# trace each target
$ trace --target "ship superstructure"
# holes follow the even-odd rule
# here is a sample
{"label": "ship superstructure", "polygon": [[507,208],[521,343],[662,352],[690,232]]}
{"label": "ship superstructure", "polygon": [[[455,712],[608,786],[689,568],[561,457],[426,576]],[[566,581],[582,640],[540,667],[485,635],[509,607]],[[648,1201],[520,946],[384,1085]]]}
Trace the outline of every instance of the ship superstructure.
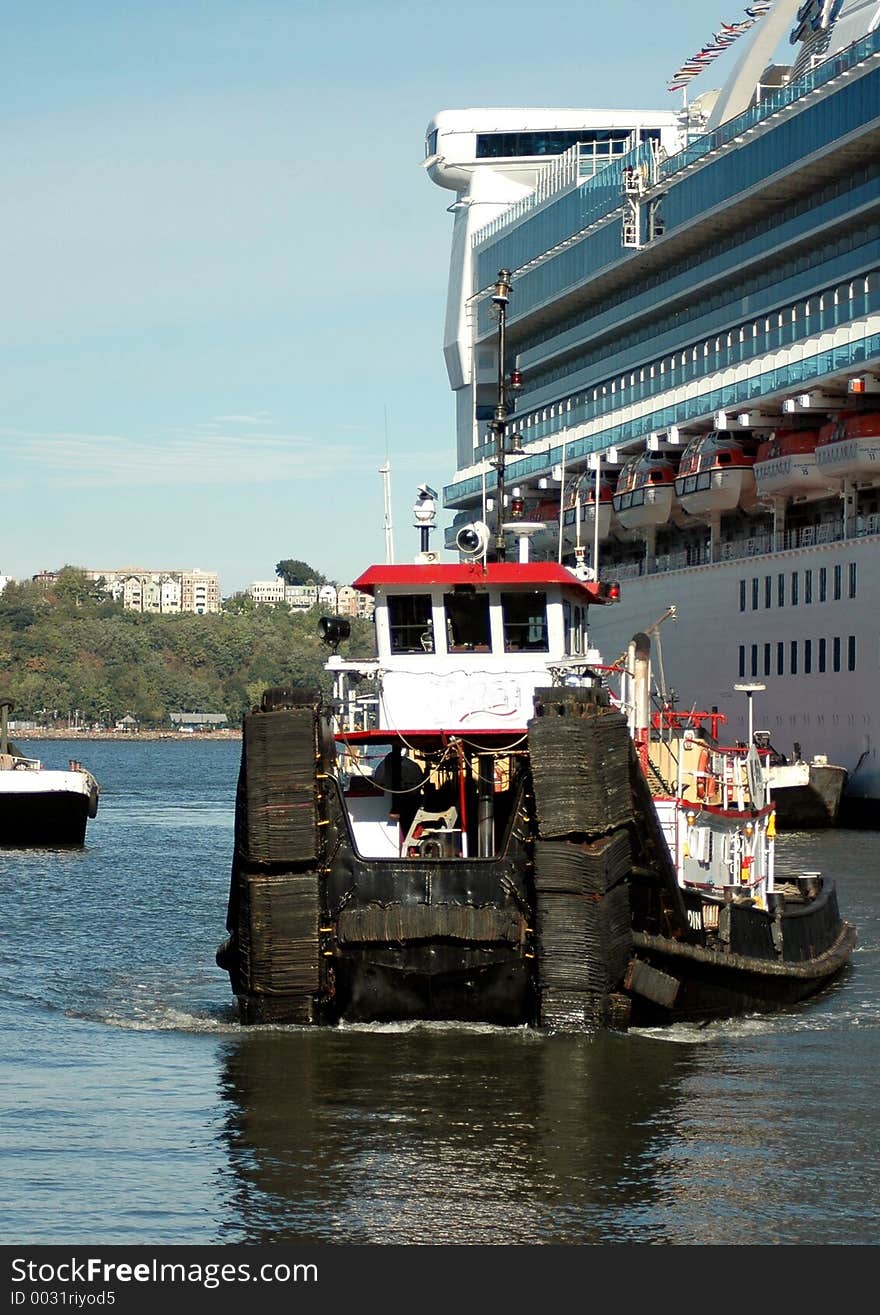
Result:
{"label": "ship superstructure", "polygon": [[[664,663],[675,685],[704,707],[725,706],[738,733],[732,686],[743,679],[767,685],[759,717],[778,743],[825,754],[850,771],[849,803],[861,802],[867,821],[880,797],[877,681],[880,623],[880,8],[875,0],[778,0],[761,11],[726,86],[682,111],[463,110],[438,113],[427,130],[425,167],[433,181],[455,192],[451,270],[444,348],[457,414],[456,474],[442,496],[455,515],[447,545],[465,522],[490,519],[498,478],[492,405],[499,373],[510,372],[512,414],[505,424],[505,516],[544,524],[533,540],[534,555],[568,563],[580,556],[622,582],[621,604],[596,618],[595,640],[610,661],[673,605],[678,619],[663,629]],[[492,295],[501,270],[511,279],[505,359],[499,366]],[[613,505],[610,528],[588,523],[591,487],[603,490],[592,505]],[[656,467],[632,483],[635,458],[657,455]],[[771,64],[774,51],[789,33],[790,65]]]}

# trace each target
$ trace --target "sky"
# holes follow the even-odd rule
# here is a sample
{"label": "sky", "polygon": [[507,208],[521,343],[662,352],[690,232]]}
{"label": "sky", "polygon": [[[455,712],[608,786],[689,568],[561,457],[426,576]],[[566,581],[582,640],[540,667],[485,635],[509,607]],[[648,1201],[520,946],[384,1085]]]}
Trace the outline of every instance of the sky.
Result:
{"label": "sky", "polygon": [[[420,482],[441,490],[455,474],[454,408],[442,354],[453,196],[432,185],[421,166],[426,124],[439,109],[504,105],[676,109],[681,99],[665,90],[672,73],[726,21],[740,20],[745,0],[673,0],[661,10],[633,0],[608,5],[482,0],[151,0],[42,0],[39,5],[0,0],[4,36],[0,53],[0,233],[0,446],[4,508],[0,533],[0,573],[20,579],[67,564],[97,569],[131,566],[216,570],[224,596],[273,577],[278,560],[298,557],[342,584],[385,555],[382,465],[389,460],[396,559],[411,561],[420,546],[411,511]],[[738,56],[735,46],[692,85],[692,95],[719,85]]]}

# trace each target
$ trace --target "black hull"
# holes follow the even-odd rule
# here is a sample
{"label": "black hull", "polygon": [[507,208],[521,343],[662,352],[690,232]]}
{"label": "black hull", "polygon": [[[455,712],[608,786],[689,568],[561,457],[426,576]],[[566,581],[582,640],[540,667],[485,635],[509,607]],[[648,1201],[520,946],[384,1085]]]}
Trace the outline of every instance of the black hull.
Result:
{"label": "black hull", "polygon": [[0,848],[54,847],[80,847],[84,845],[90,805],[89,796],[80,793],[52,791],[44,793],[0,793]]}
{"label": "black hull", "polygon": [[845,966],[856,935],[839,917],[833,882],[794,886],[783,907],[771,913],[736,898],[704,915],[702,894],[680,889],[646,781],[621,714],[555,689],[529,729],[529,757],[509,791],[509,807],[494,857],[365,857],[357,851],[344,796],[332,772],[319,708],[298,704],[255,712],[245,719],[227,930],[230,934],[216,960],[228,973],[243,1022],[313,1025],[404,1020],[446,1020],[578,1031],[633,1022],[673,1022],[784,1008],[814,993]]}
{"label": "black hull", "polygon": [[656,992],[649,977],[647,994],[637,991],[632,994],[632,1021],[637,1025],[703,1021],[748,1013],[777,1011],[800,1003],[825,987],[847,966],[856,943],[856,930],[839,917],[833,883],[829,883],[814,900],[775,917],[757,908],[733,908],[728,948],[706,943],[683,942],[645,932],[633,932],[635,959],[664,976]]}
{"label": "black hull", "polygon": [[811,764],[809,782],[799,786],[789,786],[773,790],[777,828],[781,830],[808,830],[829,828],[837,825],[847,774],[843,768]]}
{"label": "black hull", "polygon": [[336,975],[336,998],[339,1015],[351,1022],[410,1020],[455,1021],[517,1026],[537,1021],[533,975],[528,961],[520,954],[469,947],[451,947],[440,942],[419,947],[378,947],[350,955],[338,963]]}

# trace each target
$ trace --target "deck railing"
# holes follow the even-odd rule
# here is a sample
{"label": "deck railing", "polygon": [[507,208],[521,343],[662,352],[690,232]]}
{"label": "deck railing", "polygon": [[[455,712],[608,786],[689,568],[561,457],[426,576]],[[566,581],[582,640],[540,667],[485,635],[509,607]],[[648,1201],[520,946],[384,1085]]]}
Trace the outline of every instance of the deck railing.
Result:
{"label": "deck railing", "polygon": [[[765,92],[758,104],[716,128],[695,138],[681,150],[659,161],[659,181],[666,183],[677,173],[692,167],[705,157],[736,141],[782,110],[811,94],[880,52],[880,27],[786,85]],[[524,215],[579,181],[585,182],[580,149],[577,144],[543,171],[536,191],[523,198],[472,235],[472,244],[478,246],[514,224]],[[614,164],[636,166],[640,161],[639,152],[630,152],[627,156],[615,157]],[[620,207],[620,198],[616,195],[612,206],[603,205],[598,212],[590,215],[591,222],[596,222],[604,211],[609,214]],[[585,162],[593,158],[591,152]]]}

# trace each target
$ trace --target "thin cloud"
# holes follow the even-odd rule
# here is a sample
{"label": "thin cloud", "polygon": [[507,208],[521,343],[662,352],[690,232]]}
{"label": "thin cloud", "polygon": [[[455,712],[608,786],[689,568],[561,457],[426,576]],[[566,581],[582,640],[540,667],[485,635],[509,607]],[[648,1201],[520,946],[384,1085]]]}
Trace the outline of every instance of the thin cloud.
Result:
{"label": "thin cloud", "polygon": [[41,483],[69,487],[178,486],[189,481],[202,485],[234,485],[289,481],[307,481],[338,473],[340,469],[368,469],[372,463],[362,451],[349,446],[325,445],[312,438],[296,435],[199,435],[148,443],[115,435],[86,435],[74,433],[43,434],[0,428],[0,437],[15,440],[15,461],[38,469]]}
{"label": "thin cloud", "polygon": [[217,416],[213,418],[213,423],[233,423],[247,425],[270,425],[274,423],[271,413],[267,411],[258,411],[252,414],[234,414]]}

